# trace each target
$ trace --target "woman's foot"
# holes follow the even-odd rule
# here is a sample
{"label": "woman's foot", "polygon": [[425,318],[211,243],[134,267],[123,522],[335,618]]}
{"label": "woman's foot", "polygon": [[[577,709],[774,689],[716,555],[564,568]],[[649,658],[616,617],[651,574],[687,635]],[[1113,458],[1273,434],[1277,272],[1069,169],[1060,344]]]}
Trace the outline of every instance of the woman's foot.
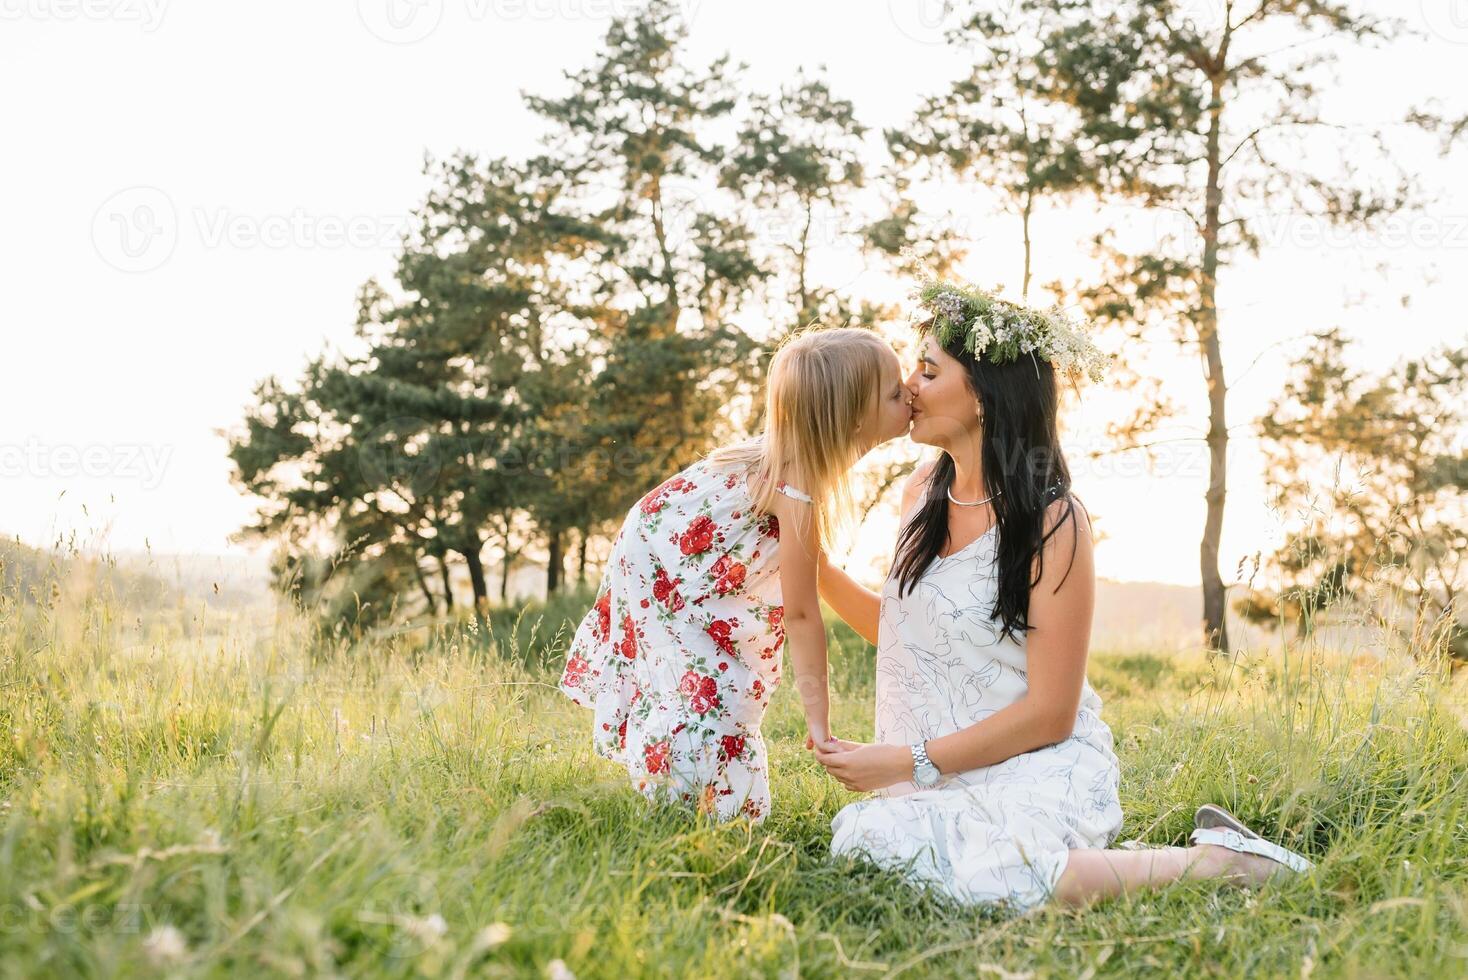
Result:
{"label": "woman's foot", "polygon": [[1308,871],[1315,866],[1309,859],[1280,845],[1265,840],[1223,807],[1205,803],[1195,813],[1195,829],[1190,836],[1190,842],[1205,867],[1217,868],[1219,877],[1236,879],[1245,884],[1261,884],[1275,877]]}
{"label": "woman's foot", "polygon": [[1235,851],[1225,846],[1212,844],[1197,844],[1187,848],[1190,858],[1187,877],[1197,879],[1217,879],[1246,887],[1257,887],[1275,879],[1293,875],[1293,871],[1284,865],[1270,858],[1259,855]]}

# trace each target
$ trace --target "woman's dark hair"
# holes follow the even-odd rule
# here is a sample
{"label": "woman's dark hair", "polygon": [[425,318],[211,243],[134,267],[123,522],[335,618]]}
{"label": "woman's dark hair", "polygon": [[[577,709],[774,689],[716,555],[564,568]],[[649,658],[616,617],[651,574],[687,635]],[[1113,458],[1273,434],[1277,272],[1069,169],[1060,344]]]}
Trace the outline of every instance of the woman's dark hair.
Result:
{"label": "woman's dark hair", "polygon": [[[1058,390],[1055,372],[1048,360],[1030,355],[1000,365],[977,358],[962,348],[961,337],[941,347],[965,368],[968,384],[982,408],[981,465],[985,483],[982,496],[991,497],[996,526],[998,587],[992,618],[1002,624],[1001,637],[1032,628],[1027,621],[1030,593],[1043,569],[1043,545],[1068,520],[1074,520],[1078,501],[1071,493],[1070,475],[1058,438]],[[901,530],[892,574],[898,578],[899,594],[908,594],[948,541],[948,496],[955,474],[954,460],[944,451],[927,479],[921,504]],[[1057,499],[1065,500],[1064,511],[1047,533],[1044,526],[1047,507]],[[931,329],[932,320],[918,326],[923,335]],[[1029,577],[1039,555],[1039,568],[1033,581]]]}

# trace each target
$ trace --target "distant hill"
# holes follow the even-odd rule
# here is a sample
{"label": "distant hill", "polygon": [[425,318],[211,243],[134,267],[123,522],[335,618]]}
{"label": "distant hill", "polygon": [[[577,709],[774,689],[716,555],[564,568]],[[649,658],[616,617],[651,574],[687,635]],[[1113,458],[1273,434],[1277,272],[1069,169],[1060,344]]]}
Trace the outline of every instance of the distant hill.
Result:
{"label": "distant hill", "polygon": [[160,577],[142,568],[126,568],[107,557],[39,549],[12,538],[0,540],[0,585],[6,594],[16,596],[26,603],[43,604],[58,596],[102,595],[122,608],[130,610],[149,609],[172,603],[175,591]]}
{"label": "distant hill", "polygon": [[[1131,648],[1164,651],[1176,651],[1193,648],[1201,638],[1201,588],[1153,582],[1121,581],[1098,578],[1092,632],[1092,649]],[[1232,618],[1228,624],[1231,636],[1238,625]]]}
{"label": "distant hill", "polygon": [[115,555],[119,567],[160,578],[179,594],[204,601],[211,607],[221,609],[249,609],[268,606],[274,601],[269,585],[268,560],[263,556],[228,554],[175,554],[151,552],[123,551]]}
{"label": "distant hill", "polygon": [[29,602],[40,602],[55,593],[70,595],[100,594],[124,608],[136,612],[199,603],[220,611],[258,610],[273,604],[263,560],[245,556],[221,555],[177,555],[142,552],[120,552],[113,554],[71,553],[34,547],[14,538],[0,539],[0,588]]}
{"label": "distant hill", "polygon": [[[0,539],[0,585],[7,594],[20,594],[33,602],[52,591],[53,584],[72,596],[102,590],[128,610],[141,613],[151,609],[207,608],[225,614],[269,615],[276,600],[269,587],[268,559],[262,554],[211,555],[124,551],[104,556],[64,554],[33,547],[12,539]],[[1201,632],[1201,588],[1153,582],[1119,581],[1100,578],[1097,585],[1091,651],[1142,651],[1178,653],[1197,649]],[[1260,651],[1279,648],[1280,636],[1230,614],[1228,627],[1233,648]],[[541,597],[545,572],[538,564],[527,562],[514,568],[509,594],[517,601]],[[1356,624],[1324,628],[1334,646],[1365,649],[1376,644],[1373,632]],[[458,598],[462,604],[468,594],[467,576],[457,575]],[[494,576],[491,592],[497,595],[498,577]]]}
{"label": "distant hill", "polygon": [[[1201,639],[1201,587],[1149,582],[1115,581],[1099,577],[1093,619],[1091,651],[1143,650],[1174,653],[1199,649]],[[1381,646],[1376,631],[1358,623],[1322,624],[1316,633],[1320,642],[1339,649],[1361,651]],[[1261,652],[1281,647],[1281,634],[1244,621],[1230,610],[1227,621],[1231,649]],[[1286,638],[1293,638],[1292,627],[1287,627]]]}

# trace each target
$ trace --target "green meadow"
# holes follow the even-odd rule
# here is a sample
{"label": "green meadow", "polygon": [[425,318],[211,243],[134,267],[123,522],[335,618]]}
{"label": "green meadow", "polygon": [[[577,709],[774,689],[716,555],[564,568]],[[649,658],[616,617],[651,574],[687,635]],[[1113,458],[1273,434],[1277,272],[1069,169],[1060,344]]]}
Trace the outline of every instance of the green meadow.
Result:
{"label": "green meadow", "polygon": [[[1255,892],[1194,882],[1080,910],[1044,909],[1022,917],[949,905],[861,862],[828,857],[829,819],[850,798],[800,748],[803,726],[788,687],[781,689],[764,728],[773,754],[775,811],[764,824],[709,825],[681,812],[650,809],[589,746],[589,716],[554,690],[568,630],[590,599],[585,592],[467,622],[410,627],[374,636],[328,637],[292,616],[249,619],[186,606],[151,621],[111,595],[31,594],[9,589],[0,610],[0,969],[7,976],[809,976],[1242,976],[1291,977],[1462,976],[1468,966],[1468,714],[1447,671],[1391,651],[1302,648],[1211,661],[1139,650],[1094,651],[1090,671],[1123,760],[1124,838],[1182,843],[1196,805],[1213,800],[1320,863],[1315,873]],[[870,737],[873,650],[842,627],[830,627],[838,733]]]}

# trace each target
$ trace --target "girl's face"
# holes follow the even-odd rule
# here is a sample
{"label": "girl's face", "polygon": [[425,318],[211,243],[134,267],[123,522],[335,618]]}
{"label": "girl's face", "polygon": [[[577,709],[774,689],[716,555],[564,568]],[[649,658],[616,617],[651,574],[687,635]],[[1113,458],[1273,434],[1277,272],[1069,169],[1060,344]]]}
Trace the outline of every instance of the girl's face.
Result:
{"label": "girl's face", "polygon": [[969,385],[964,365],[946,353],[932,337],[926,337],[920,350],[918,364],[906,381],[913,394],[912,427],[910,437],[914,442],[949,449],[965,440],[976,445],[981,433],[978,401]]}
{"label": "girl's face", "polygon": [[909,405],[912,395],[902,378],[901,366],[896,354],[889,350],[885,359],[882,386],[876,414],[876,439],[870,443],[875,446],[908,433],[911,421],[911,411]]}

